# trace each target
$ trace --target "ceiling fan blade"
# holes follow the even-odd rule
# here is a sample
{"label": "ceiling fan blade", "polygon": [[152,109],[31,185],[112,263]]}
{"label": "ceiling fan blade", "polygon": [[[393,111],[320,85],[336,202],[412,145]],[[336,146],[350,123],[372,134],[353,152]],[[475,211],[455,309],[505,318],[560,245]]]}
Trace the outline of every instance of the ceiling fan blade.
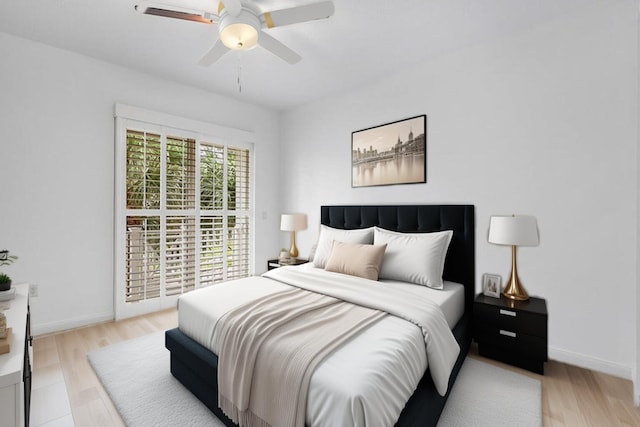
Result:
{"label": "ceiling fan blade", "polygon": [[134,6],[135,10],[143,14],[179,19],[209,24],[217,22],[218,16],[209,12],[189,9],[180,7],[181,6],[152,2],[143,0]]}
{"label": "ceiling fan blade", "polygon": [[265,13],[260,17],[264,27],[269,28],[284,26],[298,23],[327,18],[333,15],[335,9],[332,1],[325,1],[317,3],[285,9],[277,10]]}
{"label": "ceiling fan blade", "polygon": [[221,58],[229,49],[223,44],[221,40],[218,39],[212,48],[206,53],[204,55],[200,60],[198,64],[202,66],[209,66]]}
{"label": "ceiling fan blade", "polygon": [[299,55],[279,41],[262,31],[261,31],[259,35],[258,42],[261,46],[268,50],[277,56],[290,64],[295,64],[301,60],[301,56]]}
{"label": "ceiling fan blade", "polygon": [[240,13],[242,9],[242,5],[240,0],[224,0],[219,3],[225,7],[223,7],[230,15],[234,16],[238,16]]}

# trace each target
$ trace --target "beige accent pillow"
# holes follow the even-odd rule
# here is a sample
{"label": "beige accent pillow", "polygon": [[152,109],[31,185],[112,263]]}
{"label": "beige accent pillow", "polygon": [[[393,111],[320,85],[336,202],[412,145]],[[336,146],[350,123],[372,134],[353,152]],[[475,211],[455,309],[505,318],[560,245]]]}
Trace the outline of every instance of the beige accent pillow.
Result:
{"label": "beige accent pillow", "polygon": [[374,245],[366,244],[346,243],[334,240],[331,252],[325,267],[325,270],[364,278],[377,281],[385,250],[387,245]]}
{"label": "beige accent pillow", "polygon": [[325,268],[326,264],[331,253],[333,241],[337,241],[349,243],[368,244],[373,243],[373,239],[374,227],[362,229],[345,230],[332,228],[321,224],[316,250],[313,257],[313,263],[315,267]]}

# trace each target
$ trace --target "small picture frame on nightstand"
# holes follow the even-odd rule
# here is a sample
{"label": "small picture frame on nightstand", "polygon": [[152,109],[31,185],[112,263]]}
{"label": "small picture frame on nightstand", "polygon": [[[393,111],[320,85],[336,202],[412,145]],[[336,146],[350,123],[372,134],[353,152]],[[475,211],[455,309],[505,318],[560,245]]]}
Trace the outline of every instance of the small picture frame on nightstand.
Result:
{"label": "small picture frame on nightstand", "polygon": [[491,297],[500,298],[501,288],[501,277],[500,275],[485,273],[483,276],[482,284],[483,294]]}

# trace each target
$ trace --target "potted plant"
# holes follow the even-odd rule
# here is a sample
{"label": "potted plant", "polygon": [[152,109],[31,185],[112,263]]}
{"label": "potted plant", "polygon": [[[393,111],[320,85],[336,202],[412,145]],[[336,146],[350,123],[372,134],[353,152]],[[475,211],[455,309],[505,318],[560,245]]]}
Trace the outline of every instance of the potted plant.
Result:
{"label": "potted plant", "polygon": [[[9,250],[2,250],[0,253],[0,266],[10,265],[19,258],[17,256],[9,255]],[[10,290],[11,286],[11,278],[7,275],[0,272],[0,291],[6,291]]]}

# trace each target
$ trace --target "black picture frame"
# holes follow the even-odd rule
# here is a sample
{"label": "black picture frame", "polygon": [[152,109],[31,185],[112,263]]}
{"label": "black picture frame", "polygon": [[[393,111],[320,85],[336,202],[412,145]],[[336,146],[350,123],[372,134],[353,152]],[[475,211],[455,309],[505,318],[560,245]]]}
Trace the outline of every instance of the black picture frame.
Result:
{"label": "black picture frame", "polygon": [[427,115],[419,115],[408,118],[352,132],[351,143],[351,164],[352,168],[351,179],[351,188],[408,184],[421,184],[427,182],[427,154],[426,147]]}

